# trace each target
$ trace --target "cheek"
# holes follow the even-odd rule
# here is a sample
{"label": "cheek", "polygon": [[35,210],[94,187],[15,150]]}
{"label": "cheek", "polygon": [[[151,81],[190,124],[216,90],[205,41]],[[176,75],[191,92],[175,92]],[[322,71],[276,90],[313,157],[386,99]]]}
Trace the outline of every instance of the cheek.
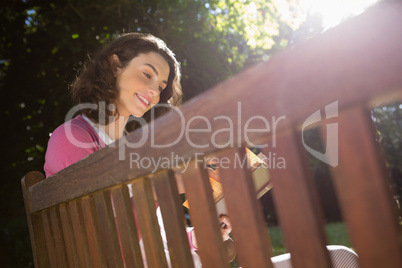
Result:
{"label": "cheek", "polygon": [[140,75],[134,74],[126,73],[117,79],[116,80],[116,87],[122,91],[129,91],[141,85],[145,82],[144,78]]}
{"label": "cheek", "polygon": [[148,110],[149,110],[159,103],[159,96],[157,97],[153,97],[151,101],[151,105],[150,105]]}
{"label": "cheek", "polygon": [[153,105],[151,106],[153,106],[159,103],[160,99],[160,95],[153,97],[151,102],[152,102]]}

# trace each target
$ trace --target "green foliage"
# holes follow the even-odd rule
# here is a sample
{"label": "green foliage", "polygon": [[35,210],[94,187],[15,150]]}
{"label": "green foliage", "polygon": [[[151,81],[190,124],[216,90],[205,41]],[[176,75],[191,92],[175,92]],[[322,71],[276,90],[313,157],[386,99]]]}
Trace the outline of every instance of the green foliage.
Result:
{"label": "green foliage", "polygon": [[325,227],[328,243],[330,245],[343,245],[347,247],[352,248],[353,244],[352,246],[348,233],[347,227],[345,223],[339,222],[335,223],[327,224]]}
{"label": "green foliage", "polygon": [[[342,221],[342,217],[336,194],[330,173],[329,166],[320,160],[308,153],[308,157],[313,176],[313,181],[316,188],[317,194],[319,199],[320,205],[323,208],[324,218],[326,222],[337,222]],[[325,153],[326,149],[322,141],[322,137],[318,128],[313,128],[304,131],[304,141],[306,145],[315,150],[319,152]]]}
{"label": "green foliage", "polygon": [[[347,231],[346,225],[341,222],[337,223],[331,223],[325,225],[325,229],[327,240],[328,245],[343,245],[350,248],[352,247]],[[271,239],[271,243],[273,248],[273,255],[276,256],[284,253],[289,252],[286,248],[286,244],[280,227],[269,227],[269,234]],[[306,236],[306,241],[308,238]]]}
{"label": "green foliage", "polygon": [[376,127],[377,131],[377,137],[385,153],[387,161],[387,164],[390,169],[399,169],[402,173],[402,137],[401,139],[402,131],[402,104],[399,102],[380,107],[377,107],[372,110],[372,117]]}
{"label": "green foliage", "polygon": [[288,252],[286,248],[286,246],[280,227],[269,227],[269,233],[273,250],[273,256],[275,256],[286,253]]}
{"label": "green foliage", "polygon": [[386,162],[388,172],[391,179],[391,183],[390,188],[393,193],[393,197],[399,208],[399,219],[402,223],[402,144],[402,106],[401,102],[396,102],[388,105],[372,109],[372,116],[377,132],[377,139],[381,146]]}

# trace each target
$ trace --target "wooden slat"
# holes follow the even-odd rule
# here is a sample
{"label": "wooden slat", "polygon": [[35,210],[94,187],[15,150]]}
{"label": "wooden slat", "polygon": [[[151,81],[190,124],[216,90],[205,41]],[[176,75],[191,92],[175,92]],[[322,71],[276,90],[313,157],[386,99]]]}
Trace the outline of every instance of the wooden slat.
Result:
{"label": "wooden slat", "polygon": [[116,222],[121,243],[121,245],[124,257],[124,262],[127,267],[137,267],[139,268],[144,267],[139,242],[136,224],[135,222],[132,205],[127,186],[125,185],[111,190],[112,199],[116,215]]}
{"label": "wooden slat", "polygon": [[72,227],[76,248],[78,255],[79,267],[90,267],[91,263],[90,260],[90,256],[88,246],[87,234],[86,234],[83,222],[83,218],[81,204],[79,200],[74,200],[76,201],[69,202],[67,206],[68,206],[68,210],[70,214]]}
{"label": "wooden slat", "polygon": [[44,232],[45,242],[46,240],[47,254],[48,254],[50,267],[59,267],[59,260],[57,259],[56,246],[51,229],[50,222],[48,214],[48,211],[42,211],[41,214]]}
{"label": "wooden slat", "polygon": [[222,183],[228,215],[230,217],[233,229],[233,236],[236,244],[237,256],[239,261],[239,265],[243,267],[273,267],[270,258],[272,255],[272,248],[268,233],[268,229],[263,219],[262,211],[260,204],[257,200],[255,190],[251,173],[247,166],[248,162],[245,149],[230,149],[217,157],[229,165],[222,164],[219,168],[219,176]]}
{"label": "wooden slat", "polygon": [[148,267],[167,267],[167,263],[157,218],[156,214],[156,210],[152,187],[151,183],[148,178],[139,178],[132,185],[134,202],[138,221],[144,245]]}
{"label": "wooden slat", "polygon": [[31,219],[32,228],[34,233],[34,238],[31,237],[31,245],[33,240],[35,241],[35,245],[33,249],[35,251],[33,254],[35,267],[49,267],[50,265],[48,253],[43,225],[42,217],[41,213],[35,213],[37,214],[32,214]]}
{"label": "wooden slat", "polygon": [[118,235],[116,227],[113,209],[111,203],[111,197],[109,191],[103,191],[97,193],[93,195],[95,207],[96,207],[98,226],[98,230],[100,235],[103,254],[104,254],[107,266],[110,267],[114,266],[121,267],[123,266],[122,255],[120,248]]}
{"label": "wooden slat", "polygon": [[59,207],[59,211],[62,228],[65,245],[66,254],[68,263],[68,267],[79,267],[77,249],[73,232],[72,226],[71,224],[70,213],[69,213],[66,205],[62,205]]}
{"label": "wooden slat", "polygon": [[[308,169],[309,168],[305,161],[306,153],[301,147],[298,138],[302,134],[296,134],[292,131],[281,133],[277,138],[275,148],[264,148],[263,153],[267,155],[275,153],[276,161],[280,161],[285,163],[285,165],[277,165],[272,167],[269,171],[273,186],[273,193],[274,199],[287,248],[290,252],[293,267],[315,268],[331,267],[330,259],[326,246],[326,241],[323,221],[320,216],[311,186]],[[281,161],[279,157],[285,159]]]}
{"label": "wooden slat", "polygon": [[193,267],[194,265],[190,250],[188,239],[184,223],[184,211],[177,188],[175,176],[173,170],[167,170],[156,175],[152,180],[157,196],[163,218],[163,222],[166,234],[170,256],[171,265],[178,268],[183,267]]}
{"label": "wooden slat", "polygon": [[[386,93],[390,93],[402,85],[402,54],[400,50],[402,43],[402,4],[398,1],[385,1],[387,2],[345,23],[301,44],[274,56],[264,63],[247,70],[186,103],[181,108],[183,118],[175,111],[157,119],[152,123],[118,141],[122,143],[127,140],[128,146],[122,144],[95,152],[86,159],[68,167],[60,172],[51,179],[41,182],[30,189],[33,202],[33,211],[38,211],[55,204],[122,183],[152,173],[154,166],[134,168],[130,164],[130,154],[135,152],[143,159],[155,159],[155,150],[150,150],[152,143],[158,145],[171,145],[157,149],[158,159],[170,158],[172,153],[180,156],[186,161],[198,153],[208,154],[216,150],[215,144],[226,146],[231,142],[238,146],[245,141],[242,129],[247,121],[253,116],[258,115],[269,119],[283,116],[294,125],[304,121],[309,115],[328,104],[338,100],[341,109]],[[189,138],[182,138],[185,126],[195,115],[209,120],[210,132],[206,127],[206,120],[193,120],[189,129],[203,129],[207,131],[202,133],[186,132]],[[252,132],[247,134],[250,141],[254,141],[265,136],[263,132]],[[153,139],[147,139],[142,146],[138,147],[138,141],[142,140],[144,132],[155,134]],[[232,119],[231,126],[234,131],[220,131],[223,124],[228,127],[226,116]],[[288,128],[288,124],[279,123],[276,128],[278,132]],[[261,129],[266,128],[266,124],[260,120]],[[192,142],[205,146],[196,148]],[[215,133],[219,133],[211,142],[211,136]],[[214,120],[217,115],[221,117]]]}
{"label": "wooden slat", "polygon": [[[377,144],[373,136],[375,132],[369,113],[361,107],[356,107],[340,114],[338,119],[339,125],[339,133],[327,133],[329,139],[336,139],[339,134],[339,166],[332,168],[334,184],[348,228],[352,243],[358,254],[361,267],[367,268],[382,267],[392,268],[402,267],[402,250],[399,238],[400,232],[398,224],[395,205],[391,198],[384,161],[380,156]],[[329,151],[331,158],[337,157],[336,152]],[[325,131],[325,125],[322,130]]]}
{"label": "wooden slat", "polygon": [[191,221],[193,224],[199,250],[197,252],[200,256],[203,267],[212,267],[216,268],[225,267],[229,267],[225,260],[225,254],[219,223],[218,216],[216,210],[211,187],[209,183],[208,171],[200,165],[196,168],[194,167],[195,163],[191,163],[186,172],[182,174],[183,178],[183,181],[190,208]]}
{"label": "wooden slat", "polygon": [[48,210],[50,221],[54,242],[56,257],[58,261],[58,267],[68,267],[68,264],[66,254],[65,245],[63,236],[63,232],[61,224],[59,215],[58,214],[57,208],[52,208]]}
{"label": "wooden slat", "polygon": [[43,227],[42,218],[40,213],[33,214],[31,207],[31,201],[29,193],[29,187],[43,180],[45,178],[41,172],[34,171],[28,173],[21,181],[21,183],[24,201],[27,218],[32,250],[33,252],[33,258],[35,267],[49,267],[49,259],[47,255],[46,245],[44,232]]}
{"label": "wooden slat", "polygon": [[95,267],[107,267],[106,264],[105,257],[101,250],[102,249],[100,244],[101,240],[97,229],[98,227],[96,216],[96,211],[93,202],[92,197],[82,198],[81,202],[83,219],[85,230],[86,236],[88,240],[88,245],[89,251],[91,258],[90,263]]}

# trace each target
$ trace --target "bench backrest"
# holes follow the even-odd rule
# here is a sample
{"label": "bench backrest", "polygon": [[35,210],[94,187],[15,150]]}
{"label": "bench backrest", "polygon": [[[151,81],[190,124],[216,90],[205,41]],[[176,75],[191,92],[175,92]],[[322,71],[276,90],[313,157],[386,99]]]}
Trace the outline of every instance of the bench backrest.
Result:
{"label": "bench backrest", "polygon": [[[390,195],[384,161],[380,154],[369,112],[371,106],[402,98],[402,4],[397,1],[390,1],[369,10],[365,13],[298,46],[275,55],[266,62],[243,72],[183,105],[181,114],[173,111],[142,130],[128,135],[126,140],[102,150],[46,179],[38,172],[28,173],[22,181],[24,195],[34,257],[36,267],[124,267],[143,267],[138,233],[143,241],[149,267],[168,267],[155,212],[154,194],[156,195],[163,217],[172,267],[191,267],[193,263],[186,234],[182,202],[179,198],[174,172],[176,161],[172,156],[180,156],[179,166],[183,167],[189,161],[189,166],[182,175],[192,222],[195,227],[202,267],[227,267],[218,219],[207,172],[200,158],[209,157],[226,158],[229,164],[219,170],[226,206],[231,219],[239,264],[243,267],[272,267],[270,238],[255,191],[250,170],[234,164],[246,154],[244,147],[252,144],[269,145],[262,149],[264,154],[284,158],[286,169],[279,166],[269,168],[269,176],[275,190],[274,198],[287,248],[291,254],[293,267],[331,267],[321,211],[312,182],[305,148],[301,138],[301,130],[308,125],[320,128],[326,148],[325,154],[315,156],[329,163],[336,192],[352,243],[358,255],[361,267],[402,267],[401,241],[395,206]],[[136,156],[148,160],[169,159],[170,169],[160,164],[155,172],[153,164],[136,167]],[[155,135],[138,148],[134,148],[146,130]],[[205,129],[203,133],[190,132],[194,128]],[[128,184],[132,184],[133,202],[130,196]],[[316,112],[324,109],[323,118]],[[266,130],[251,132],[251,128]],[[171,144],[163,148],[154,145]],[[230,127],[233,131],[221,131]],[[269,127],[262,118],[268,119]],[[136,215],[132,212],[135,204]]]}

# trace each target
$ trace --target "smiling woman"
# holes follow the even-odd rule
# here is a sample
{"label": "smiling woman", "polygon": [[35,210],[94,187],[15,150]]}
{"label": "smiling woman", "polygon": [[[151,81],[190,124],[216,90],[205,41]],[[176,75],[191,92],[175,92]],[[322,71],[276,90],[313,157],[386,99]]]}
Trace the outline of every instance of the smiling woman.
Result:
{"label": "smiling woman", "polygon": [[[93,60],[72,85],[73,99],[77,105],[67,114],[69,118],[78,112],[77,116],[68,120],[54,131],[49,141],[45,159],[45,167],[46,177],[50,176],[95,152],[113,143],[124,136],[131,117],[143,117],[153,111],[150,115],[157,117],[181,102],[180,74],[179,65],[173,53],[162,40],[150,35],[133,33],[124,35],[112,42],[97,54]],[[158,207],[157,212],[162,238],[165,232],[160,212]],[[192,253],[196,267],[201,267],[194,247]],[[141,212],[142,203],[136,203],[138,218],[145,217]],[[230,232],[230,228],[222,227],[225,241],[229,238],[226,232]],[[137,192],[133,186],[133,199],[138,198],[143,192]],[[163,241],[169,263],[169,251],[167,246],[166,237]],[[146,253],[148,249],[147,243],[140,239],[140,244],[143,243]],[[191,244],[191,234],[193,230],[191,228],[187,230]],[[144,119],[134,120],[143,124],[148,118]],[[152,258],[148,258],[149,266],[153,267],[150,262]],[[116,200],[112,198],[112,203]]]}
{"label": "smiling woman", "polygon": [[[178,63],[173,53],[162,40],[151,35],[132,33],[122,35],[99,52],[78,77],[72,86],[72,97],[76,105],[65,124],[56,129],[50,138],[45,158],[45,169],[47,177],[51,175],[112,143],[123,136],[127,132],[138,127],[139,122],[143,123],[151,121],[151,115],[157,117],[163,114],[181,102],[180,72]],[[129,120],[132,116],[145,119]],[[71,114],[78,114],[74,119]]]}

